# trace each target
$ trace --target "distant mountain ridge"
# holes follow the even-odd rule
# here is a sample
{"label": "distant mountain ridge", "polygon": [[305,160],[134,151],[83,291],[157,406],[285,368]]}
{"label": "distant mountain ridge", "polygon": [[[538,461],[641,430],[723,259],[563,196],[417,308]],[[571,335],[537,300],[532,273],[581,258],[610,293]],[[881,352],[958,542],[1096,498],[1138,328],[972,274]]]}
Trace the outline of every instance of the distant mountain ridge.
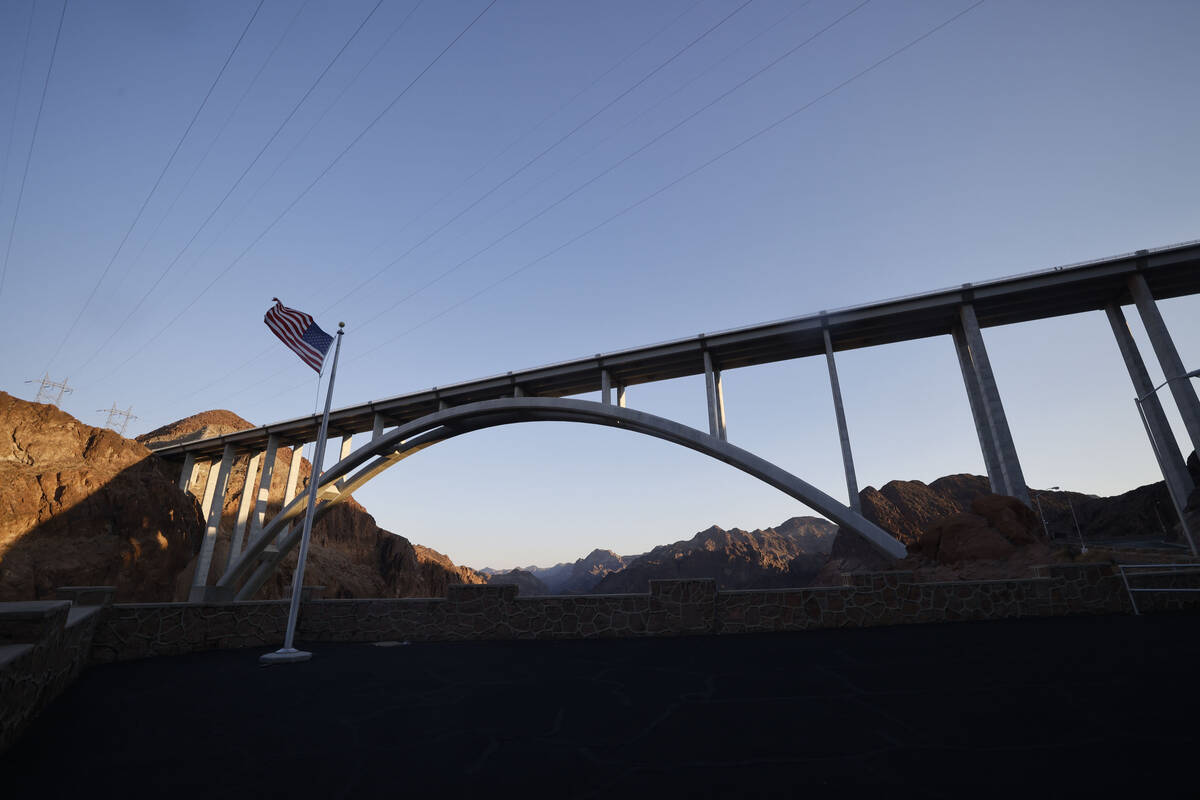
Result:
{"label": "distant mountain ridge", "polygon": [[[794,517],[775,527],[747,532],[736,528],[726,531],[715,525],[689,539],[657,547],[647,553],[624,557],[611,550],[598,548],[574,562],[564,562],[545,568],[532,565],[507,572],[486,567],[476,572],[489,576],[489,583],[517,583],[522,593],[571,594],[646,592],[651,578],[716,577],[721,588],[760,588],[796,585],[815,576],[827,560],[837,527],[826,520],[815,517]],[[531,583],[530,577],[546,587],[542,591]]]}
{"label": "distant mountain ridge", "polygon": [[691,539],[657,547],[626,566],[603,577],[591,590],[595,593],[638,593],[648,591],[649,581],[654,579],[713,578],[721,589],[779,588],[804,585],[817,575],[828,559],[837,528],[832,522],[816,517],[793,517],[776,527],[749,531],[734,528],[727,531],[715,525],[698,533]]}

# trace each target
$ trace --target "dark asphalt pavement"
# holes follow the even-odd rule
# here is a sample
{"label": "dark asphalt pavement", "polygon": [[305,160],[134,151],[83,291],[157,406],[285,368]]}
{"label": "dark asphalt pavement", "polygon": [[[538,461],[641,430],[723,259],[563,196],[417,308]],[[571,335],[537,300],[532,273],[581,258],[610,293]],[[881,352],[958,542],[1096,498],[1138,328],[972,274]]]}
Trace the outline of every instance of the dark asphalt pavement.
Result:
{"label": "dark asphalt pavement", "polygon": [[257,650],[225,651],[93,667],[45,712],[0,762],[0,796],[7,798],[97,797],[214,798],[269,797],[686,797],[865,796],[971,797],[984,796],[1200,796],[1197,744],[1200,740],[1200,618],[1190,616],[1044,619],[743,636],[603,641],[442,643],[387,647],[366,644],[314,645],[311,663],[261,668]]}

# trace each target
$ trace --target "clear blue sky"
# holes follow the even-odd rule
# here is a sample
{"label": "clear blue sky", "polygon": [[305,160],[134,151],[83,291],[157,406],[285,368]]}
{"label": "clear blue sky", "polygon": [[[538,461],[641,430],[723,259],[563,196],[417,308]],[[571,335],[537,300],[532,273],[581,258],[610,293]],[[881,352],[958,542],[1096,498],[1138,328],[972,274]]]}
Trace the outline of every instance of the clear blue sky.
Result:
{"label": "clear blue sky", "polygon": [[[255,1],[68,3],[39,121],[38,114],[62,6],[56,0],[9,0],[0,6],[0,245],[11,243],[0,300],[0,389],[32,400],[43,372],[74,386],[63,407],[87,423],[104,424],[101,408],[133,406],[133,434],[204,409],[227,408],[259,424],[314,411],[315,376],[260,321],[273,296],[315,315],[326,331],[348,322],[334,406],[616,349],[1200,238],[1200,103],[1196,103],[1200,6],[1192,2],[986,2],[815,103],[821,96],[969,7],[972,1],[734,0],[581,3],[498,1],[400,97],[401,93],[488,3],[384,0],[285,126],[279,126],[377,3],[266,0],[247,31]],[[556,563],[600,546],[634,553],[710,526],[767,527],[807,509],[728,467],[666,444],[588,425],[536,424],[482,432],[422,452],[359,493],[380,524],[474,567]],[[1095,313],[984,332],[1028,482],[1108,495],[1157,479],[1132,401],[1132,389],[1103,314]],[[846,353],[838,359],[861,486],[983,470],[950,337]],[[845,498],[824,360],[812,359],[725,373],[730,440]],[[701,378],[630,388],[629,405],[704,428]],[[1200,365],[1200,298],[1160,303],[1188,368]],[[798,108],[797,115],[570,245],[542,257]],[[245,35],[166,172],[164,167],[244,29]],[[833,26],[741,87],[743,80],[834,22]],[[218,204],[278,128],[279,134],[222,205]],[[1134,314],[1129,316],[1154,375],[1160,375]]]}

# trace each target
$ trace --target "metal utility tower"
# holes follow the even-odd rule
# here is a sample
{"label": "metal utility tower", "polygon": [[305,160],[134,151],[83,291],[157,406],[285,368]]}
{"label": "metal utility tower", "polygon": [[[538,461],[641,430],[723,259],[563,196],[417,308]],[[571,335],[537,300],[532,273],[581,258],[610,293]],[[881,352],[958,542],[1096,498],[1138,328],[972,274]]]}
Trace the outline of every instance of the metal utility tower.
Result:
{"label": "metal utility tower", "polygon": [[[39,390],[36,398],[36,402],[41,403],[47,403],[59,408],[63,394],[73,392],[73,389],[68,387],[68,379],[64,379],[61,383],[50,380],[47,372],[39,382]],[[24,383],[33,383],[33,380],[28,380]]]}
{"label": "metal utility tower", "polygon": [[[98,412],[107,413],[107,418],[104,427],[111,429],[123,436],[130,420],[139,418],[131,413],[132,406],[125,410],[119,410],[114,403],[110,409],[99,409]],[[119,417],[121,421],[118,428],[117,421]]]}

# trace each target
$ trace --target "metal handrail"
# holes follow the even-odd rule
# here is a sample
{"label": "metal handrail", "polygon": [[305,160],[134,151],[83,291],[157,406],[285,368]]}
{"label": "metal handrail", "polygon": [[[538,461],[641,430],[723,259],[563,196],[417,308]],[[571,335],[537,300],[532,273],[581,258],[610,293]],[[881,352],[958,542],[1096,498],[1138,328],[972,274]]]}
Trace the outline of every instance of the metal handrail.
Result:
{"label": "metal handrail", "polygon": [[[1117,564],[1135,615],[1141,615],[1133,593],[1139,592],[1150,593],[1163,593],[1167,592],[1186,593],[1200,593],[1200,588],[1136,588],[1130,585],[1129,575],[1148,575],[1195,574],[1200,571],[1200,563],[1178,564],[1179,563],[1163,564]],[[1127,572],[1127,570],[1148,570],[1140,572]]]}

